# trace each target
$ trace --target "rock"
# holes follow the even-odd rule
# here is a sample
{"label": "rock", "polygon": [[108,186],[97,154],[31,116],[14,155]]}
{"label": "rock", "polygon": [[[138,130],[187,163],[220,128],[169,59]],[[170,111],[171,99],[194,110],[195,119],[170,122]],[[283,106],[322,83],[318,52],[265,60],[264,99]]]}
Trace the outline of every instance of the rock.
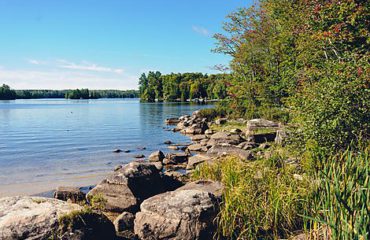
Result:
{"label": "rock", "polygon": [[203,154],[197,154],[197,155],[190,157],[189,156],[188,163],[186,169],[191,170],[189,169],[194,169],[197,165],[204,162],[209,161],[212,159],[209,155]]}
{"label": "rock", "polygon": [[149,161],[152,162],[161,162],[165,157],[164,153],[161,151],[160,150],[153,152],[149,157]]}
{"label": "rock", "polygon": [[143,162],[131,162],[119,170],[111,174],[87,194],[87,198],[90,202],[96,198],[104,198],[104,203],[103,210],[107,212],[116,212],[120,213],[125,211],[132,212],[136,211],[139,203],[145,199],[162,192],[166,191],[160,172],[154,164]]}
{"label": "rock", "polygon": [[211,129],[207,129],[205,132],[205,135],[208,136],[209,136],[215,133],[215,131]]}
{"label": "rock", "polygon": [[282,129],[278,130],[277,130],[276,134],[275,143],[279,145],[283,145],[284,144],[284,140],[286,139],[288,135],[286,131]]}
{"label": "rock", "polygon": [[164,172],[164,177],[166,180],[167,188],[173,190],[174,190],[184,185],[184,183],[188,181],[188,176],[185,174],[178,171],[168,170]]}
{"label": "rock", "polygon": [[208,145],[211,146],[219,144],[226,144],[237,145],[244,141],[239,135],[232,134],[225,132],[218,132],[210,136],[210,140],[208,141]]}
{"label": "rock", "polygon": [[249,135],[249,140],[258,144],[269,142],[273,142],[275,140],[276,136],[276,132],[271,132],[273,133],[265,133],[255,134]]}
{"label": "rock", "polygon": [[188,159],[188,155],[185,153],[170,153],[168,154],[167,154],[165,159],[163,161],[164,164],[174,164],[183,163],[187,161]]}
{"label": "rock", "polygon": [[279,128],[279,124],[272,121],[271,121],[264,119],[252,119],[247,122],[247,130],[248,132],[253,131],[257,129],[263,129],[265,128],[272,129],[270,128],[275,129]]}
{"label": "rock", "polygon": [[232,129],[231,128],[230,133],[235,134],[239,134],[243,131],[240,129],[235,128],[237,129]]}
{"label": "rock", "polygon": [[237,146],[237,147],[242,149],[245,150],[250,150],[256,147],[254,143],[248,142],[243,142],[238,145]]}
{"label": "rock", "polygon": [[146,147],[137,147],[138,150],[146,150]]}
{"label": "rock", "polygon": [[116,232],[122,232],[128,230],[132,230],[134,226],[134,221],[135,217],[132,213],[128,212],[123,212],[115,219],[113,223],[115,228]]}
{"label": "rock", "polygon": [[226,123],[227,122],[227,118],[219,118],[221,119],[216,119],[215,124],[217,125],[221,125]]}
{"label": "rock", "polygon": [[205,131],[209,128],[207,123],[205,122],[201,122],[194,124],[189,127],[186,128],[180,131],[184,134],[188,134],[192,135],[199,134],[204,134]]}
{"label": "rock", "polygon": [[191,182],[178,189],[179,191],[182,190],[199,190],[211,193],[219,200],[221,200],[222,196],[223,190],[224,189],[221,183],[216,181],[206,180],[197,180],[199,181]]}
{"label": "rock", "polygon": [[208,141],[208,139],[204,139],[200,141],[200,144],[203,146],[207,146],[208,144],[209,139]]}
{"label": "rock", "polygon": [[130,153],[132,151],[130,150],[124,150],[125,153]]}
{"label": "rock", "polygon": [[239,147],[229,145],[228,147],[227,145],[225,146],[216,145],[212,147],[207,151],[207,154],[212,155],[220,156],[227,155],[234,155],[242,159],[243,160],[250,160],[254,159],[254,158],[253,154],[249,151],[238,148]]}
{"label": "rock", "polygon": [[203,146],[200,144],[195,144],[188,146],[188,150],[191,151],[202,151],[204,146]]}
{"label": "rock", "polygon": [[138,155],[134,155],[134,158],[145,158],[145,155],[141,154],[136,154]]}
{"label": "rock", "polygon": [[112,151],[115,153],[119,153],[123,151],[120,149],[116,149]]}
{"label": "rock", "polygon": [[90,191],[88,192],[87,197],[88,201],[93,205],[96,200],[101,200],[103,205],[102,204],[102,209],[106,212],[113,212],[120,213],[126,211],[134,212],[138,210],[138,206],[139,202],[133,193],[127,185],[115,184],[111,184],[104,180],[100,183]]}
{"label": "rock", "polygon": [[169,144],[168,149],[173,150],[179,150],[179,147],[174,145],[170,145]]}
{"label": "rock", "polygon": [[185,240],[212,239],[215,230],[215,226],[213,222],[218,212],[218,204],[216,199],[213,194],[205,191],[197,190],[175,190],[177,191],[168,192],[155,196],[144,201],[140,206],[141,211],[136,214],[134,229],[139,238],[143,240],[162,239]]}
{"label": "rock", "polygon": [[195,135],[191,137],[191,140],[194,141],[199,141],[207,139],[208,138],[204,135],[200,134],[199,135]]}
{"label": "rock", "polygon": [[163,166],[162,162],[152,162],[152,163],[160,172],[163,168]]}
{"label": "rock", "polygon": [[83,211],[81,206],[54,199],[26,196],[28,197],[9,197],[0,199],[0,239],[4,240],[21,239],[62,239],[62,236],[69,236],[69,239],[90,239],[94,240],[101,239],[115,239],[115,233],[113,225],[104,215],[92,212]]}
{"label": "rock", "polygon": [[271,147],[271,145],[267,143],[263,143],[259,145],[259,148],[262,149],[267,149]]}
{"label": "rock", "polygon": [[118,165],[114,167],[114,171],[117,171],[122,168],[122,165]]}
{"label": "rock", "polygon": [[169,125],[174,125],[180,122],[181,121],[177,118],[169,118],[165,120],[165,123]]}
{"label": "rock", "polygon": [[77,187],[70,187],[60,186],[62,187],[58,187],[54,193],[54,198],[61,200],[66,201],[70,200],[72,203],[77,203],[85,201],[85,193],[84,193]]}
{"label": "rock", "polygon": [[167,145],[173,144],[172,143],[172,141],[168,140],[163,143]]}

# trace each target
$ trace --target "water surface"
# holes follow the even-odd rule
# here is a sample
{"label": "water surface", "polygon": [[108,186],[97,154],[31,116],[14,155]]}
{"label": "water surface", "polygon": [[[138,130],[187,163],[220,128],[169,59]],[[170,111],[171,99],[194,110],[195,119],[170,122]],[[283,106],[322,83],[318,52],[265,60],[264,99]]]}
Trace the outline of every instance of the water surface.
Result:
{"label": "water surface", "polygon": [[[141,153],[147,156],[153,151],[160,149],[168,152],[164,140],[170,140],[177,143],[182,142],[189,142],[188,138],[177,133],[165,131],[164,119],[190,113],[205,106],[170,103],[141,103],[136,99],[132,100],[118,99],[80,100],[48,99],[41,99],[39,100],[28,100],[0,101],[0,196],[33,194],[52,189],[60,185],[79,186],[89,185],[98,183],[115,165],[127,163],[133,160],[134,155]],[[115,148],[132,150],[130,153],[112,153]],[[141,151],[142,146],[147,148]]]}

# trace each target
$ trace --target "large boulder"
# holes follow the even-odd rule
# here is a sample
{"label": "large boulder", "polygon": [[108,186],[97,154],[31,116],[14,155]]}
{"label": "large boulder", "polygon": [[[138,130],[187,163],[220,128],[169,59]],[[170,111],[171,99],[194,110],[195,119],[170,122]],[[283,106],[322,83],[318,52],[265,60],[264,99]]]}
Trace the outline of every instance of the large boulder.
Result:
{"label": "large boulder", "polygon": [[243,137],[242,139],[238,134],[233,134],[226,132],[218,132],[210,136],[210,139],[207,144],[211,146],[221,144],[226,144],[237,145],[244,141]]}
{"label": "large boulder", "polygon": [[104,180],[91,190],[87,195],[87,199],[92,205],[97,204],[94,202],[100,201],[102,209],[106,212],[113,212],[120,213],[125,211],[134,212],[138,211],[139,204],[138,200],[130,189],[126,184],[111,184],[106,181],[108,180]]}
{"label": "large boulder", "polygon": [[234,155],[238,157],[243,160],[250,160],[254,159],[254,157],[251,151],[245,150],[242,149],[232,145],[216,145],[212,147],[207,151],[207,154],[217,156],[230,155]]}
{"label": "large boulder", "polygon": [[86,194],[84,193],[77,187],[59,186],[54,193],[54,198],[65,201],[70,201],[73,203],[77,203],[82,202],[85,200],[85,196]]}
{"label": "large boulder", "polygon": [[132,162],[121,168],[110,175],[93,189],[88,193],[87,197],[90,202],[94,197],[103,198],[106,202],[103,210],[110,212],[121,212],[126,211],[135,212],[139,203],[143,201],[143,200],[152,196],[166,191],[161,174],[157,167],[153,164],[145,162]]}
{"label": "large boulder", "polygon": [[279,123],[278,123],[264,119],[252,119],[247,122],[247,130],[248,132],[253,131],[257,129],[278,129],[279,127]]}
{"label": "large boulder", "polygon": [[90,239],[94,240],[101,239],[115,239],[115,233],[113,225],[104,215],[85,210],[80,206],[75,204],[69,203],[54,199],[37,197],[8,197],[0,199],[0,239],[4,240],[25,239]]}
{"label": "large boulder", "polygon": [[164,159],[163,163],[167,165],[168,164],[176,164],[183,163],[187,161],[189,156],[185,153],[171,153],[167,154],[165,159]]}
{"label": "large boulder", "polygon": [[172,239],[185,240],[212,239],[215,229],[214,220],[218,212],[218,200],[216,196],[206,190],[195,186],[186,187],[186,186],[172,192],[168,192],[155,196],[144,201],[141,205],[141,211],[136,214],[134,229],[139,238],[144,240],[149,239]]}

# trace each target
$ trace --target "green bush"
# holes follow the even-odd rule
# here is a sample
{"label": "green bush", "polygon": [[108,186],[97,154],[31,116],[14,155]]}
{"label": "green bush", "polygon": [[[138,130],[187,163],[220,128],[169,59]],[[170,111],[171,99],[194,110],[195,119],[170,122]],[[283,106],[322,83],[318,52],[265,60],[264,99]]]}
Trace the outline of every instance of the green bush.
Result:
{"label": "green bush", "polygon": [[223,112],[216,108],[208,108],[204,109],[201,109],[199,112],[199,116],[203,118],[207,118],[208,121],[214,120],[216,118],[220,116],[222,116],[224,115]]}
{"label": "green bush", "polygon": [[276,157],[270,161],[260,160],[252,162],[244,162],[235,157],[228,157],[216,163],[199,165],[193,174],[193,179],[208,179],[220,181],[224,184],[225,189],[221,206],[221,211],[217,219],[219,235],[231,239],[265,239],[286,238],[293,232],[303,227],[303,218],[300,216],[307,211],[306,206],[306,199],[309,195],[310,187],[310,182],[304,178],[301,182],[293,177],[295,170],[293,167],[277,164],[277,162],[282,163],[282,161]]}

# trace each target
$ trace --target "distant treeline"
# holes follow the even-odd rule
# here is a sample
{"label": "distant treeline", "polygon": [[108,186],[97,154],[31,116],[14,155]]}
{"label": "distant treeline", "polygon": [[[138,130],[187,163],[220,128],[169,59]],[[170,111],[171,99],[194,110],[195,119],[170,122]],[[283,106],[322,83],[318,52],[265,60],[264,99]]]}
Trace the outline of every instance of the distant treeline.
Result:
{"label": "distant treeline", "polygon": [[224,99],[227,95],[226,87],[230,76],[227,74],[216,74],[210,75],[199,73],[174,73],[163,75],[157,71],[155,72],[150,72],[147,74],[143,73],[139,80],[139,87],[140,97],[142,101],[150,102],[159,101],[186,101],[189,99],[201,98],[206,99]]}
{"label": "distant treeline", "polygon": [[4,84],[0,88],[0,100],[28,99],[49,98],[57,98],[80,99],[86,99],[109,98],[139,98],[139,90],[123,90],[125,91],[117,90],[90,90],[86,89],[66,90],[12,90],[9,86]]}

